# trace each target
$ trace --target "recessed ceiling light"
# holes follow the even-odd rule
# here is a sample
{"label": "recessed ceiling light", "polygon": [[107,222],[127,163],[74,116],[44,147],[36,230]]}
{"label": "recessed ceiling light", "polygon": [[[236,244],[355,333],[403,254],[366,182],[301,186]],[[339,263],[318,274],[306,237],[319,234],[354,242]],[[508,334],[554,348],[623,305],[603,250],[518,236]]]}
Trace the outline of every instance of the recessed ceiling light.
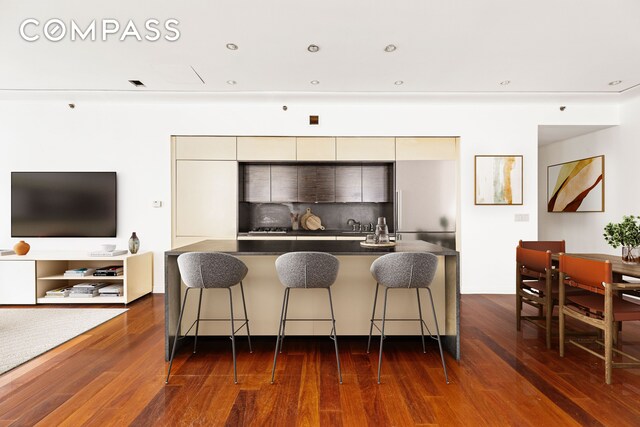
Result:
{"label": "recessed ceiling light", "polygon": [[319,46],[315,45],[316,44],[312,44],[307,47],[307,49],[308,51],[314,53],[319,51],[320,50]]}
{"label": "recessed ceiling light", "polygon": [[385,52],[393,52],[398,48],[395,45],[391,44],[388,44],[384,49]]}
{"label": "recessed ceiling light", "polygon": [[238,83],[234,80],[228,80],[226,83],[230,85],[235,85]]}
{"label": "recessed ceiling light", "polygon": [[232,50],[238,50],[238,46],[235,44],[231,43],[227,43],[226,45],[227,49]]}
{"label": "recessed ceiling light", "polygon": [[145,87],[145,85],[139,80],[128,80],[130,83],[136,87]]}
{"label": "recessed ceiling light", "polygon": [[608,85],[613,86],[618,85],[623,82],[620,80],[615,80],[610,82],[609,81]]}
{"label": "recessed ceiling light", "polygon": [[505,86],[509,85],[512,82],[509,80],[505,80],[503,81],[502,81],[498,84]]}
{"label": "recessed ceiling light", "polygon": [[398,80],[393,83],[396,85],[402,85],[404,82],[405,81],[399,80]]}
{"label": "recessed ceiling light", "polygon": [[314,85],[318,85],[320,82],[317,80],[313,80],[309,82]]}

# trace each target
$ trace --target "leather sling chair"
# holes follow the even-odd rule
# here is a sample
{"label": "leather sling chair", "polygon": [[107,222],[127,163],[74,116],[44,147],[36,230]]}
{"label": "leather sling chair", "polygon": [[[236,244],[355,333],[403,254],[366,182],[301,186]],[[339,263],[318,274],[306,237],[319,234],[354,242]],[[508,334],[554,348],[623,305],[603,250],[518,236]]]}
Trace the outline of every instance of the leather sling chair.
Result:
{"label": "leather sling chair", "polygon": [[[559,315],[560,331],[560,356],[564,358],[565,346],[565,317],[568,316],[604,331],[604,342],[597,340],[595,342],[605,347],[603,355],[573,340],[568,341],[605,361],[605,379],[607,385],[612,383],[612,368],[619,368],[640,367],[640,359],[614,348],[619,332],[618,322],[640,320],[640,305],[622,298],[621,294],[625,291],[631,291],[640,290],[640,283],[612,283],[612,264],[608,261],[592,260],[561,254],[559,270],[560,281],[559,288],[559,297],[560,311]],[[634,361],[623,363],[613,361],[614,352]],[[582,294],[568,294],[568,289],[580,289],[586,291]]]}

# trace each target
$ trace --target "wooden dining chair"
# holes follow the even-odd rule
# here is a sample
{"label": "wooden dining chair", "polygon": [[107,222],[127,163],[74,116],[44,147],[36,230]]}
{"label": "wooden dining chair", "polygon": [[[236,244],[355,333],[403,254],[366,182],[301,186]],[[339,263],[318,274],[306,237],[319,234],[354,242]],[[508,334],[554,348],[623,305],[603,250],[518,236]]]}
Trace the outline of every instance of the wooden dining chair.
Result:
{"label": "wooden dining chair", "polygon": [[[558,301],[558,286],[557,277],[552,266],[551,251],[527,249],[519,245],[516,249],[516,314],[517,330],[520,331],[522,320],[532,321],[537,324],[539,320],[544,320],[546,331],[546,347],[551,349],[552,316],[554,307]],[[534,316],[522,314],[523,302],[538,309],[538,315]]]}
{"label": "wooden dining chair", "polygon": [[[564,358],[565,346],[565,315],[595,327],[604,332],[604,343],[598,339],[594,342],[604,346],[604,355],[600,354],[573,340],[568,341],[605,361],[605,379],[607,385],[612,383],[612,368],[640,367],[640,360],[613,347],[619,333],[618,322],[640,320],[640,305],[622,298],[620,293],[625,291],[640,290],[640,283],[612,283],[612,264],[608,261],[602,261],[592,260],[561,254],[559,269],[559,296],[560,356]],[[613,351],[634,361],[625,363],[613,362]],[[578,294],[568,294],[568,289],[579,289],[586,292]]]}

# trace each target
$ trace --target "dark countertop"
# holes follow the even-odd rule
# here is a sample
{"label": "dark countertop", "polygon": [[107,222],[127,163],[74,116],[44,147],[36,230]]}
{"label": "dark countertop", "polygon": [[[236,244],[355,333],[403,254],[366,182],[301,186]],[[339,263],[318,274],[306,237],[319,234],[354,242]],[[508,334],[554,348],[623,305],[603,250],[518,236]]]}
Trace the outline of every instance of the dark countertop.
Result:
{"label": "dark countertop", "polygon": [[427,252],[442,256],[458,255],[456,251],[422,241],[400,241],[395,247],[387,248],[366,248],[361,246],[359,241],[341,241],[323,240],[319,241],[301,240],[205,240],[197,243],[170,250],[165,252],[165,256],[176,256],[186,252],[221,252],[236,255],[279,255],[290,252],[301,251],[313,251],[324,252],[336,255],[372,255],[396,252]]}
{"label": "dark countertop", "polygon": [[237,236],[253,236],[251,237],[260,236],[270,237],[285,236],[332,236],[330,237],[339,236],[359,236],[364,237],[368,234],[375,233],[370,231],[368,232],[355,232],[344,230],[298,230],[294,231],[289,229],[286,233],[259,233],[239,232]]}

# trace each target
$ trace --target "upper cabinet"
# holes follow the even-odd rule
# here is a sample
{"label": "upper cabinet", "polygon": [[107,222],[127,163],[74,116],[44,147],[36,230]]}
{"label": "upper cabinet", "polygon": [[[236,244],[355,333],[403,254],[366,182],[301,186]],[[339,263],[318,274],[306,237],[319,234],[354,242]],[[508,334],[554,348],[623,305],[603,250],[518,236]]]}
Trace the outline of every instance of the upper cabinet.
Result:
{"label": "upper cabinet", "polygon": [[389,165],[362,165],[362,202],[388,202],[392,199],[390,197],[391,185],[391,175],[392,167]]}
{"label": "upper cabinet", "polygon": [[243,201],[250,202],[270,202],[271,198],[271,174],[270,170],[271,166],[268,164],[262,165],[248,164],[244,166],[244,182]]}
{"label": "upper cabinet", "polygon": [[335,202],[362,202],[362,166],[358,165],[359,166],[341,166],[336,168],[335,175]]}
{"label": "upper cabinet", "polygon": [[237,158],[241,161],[281,161],[296,160],[296,137],[237,137]]}
{"label": "upper cabinet", "polygon": [[271,189],[271,202],[290,202],[298,200],[298,172],[296,168],[284,165],[271,165],[271,181],[270,185]]}
{"label": "upper cabinet", "polygon": [[396,138],[396,160],[456,160],[458,156],[458,138],[425,138],[403,137],[401,138]]}
{"label": "upper cabinet", "polygon": [[337,160],[365,161],[394,161],[396,156],[395,147],[395,138],[391,137],[340,137],[336,139],[336,156]]}
{"label": "upper cabinet", "polygon": [[193,136],[179,136],[174,138],[175,144],[175,160],[236,160],[236,137]]}
{"label": "upper cabinet", "polygon": [[329,165],[297,165],[298,177],[298,202],[335,202],[335,181],[336,167]]}
{"label": "upper cabinet", "polygon": [[296,141],[297,147],[297,161],[332,161],[336,160],[336,138],[332,137],[298,137]]}

